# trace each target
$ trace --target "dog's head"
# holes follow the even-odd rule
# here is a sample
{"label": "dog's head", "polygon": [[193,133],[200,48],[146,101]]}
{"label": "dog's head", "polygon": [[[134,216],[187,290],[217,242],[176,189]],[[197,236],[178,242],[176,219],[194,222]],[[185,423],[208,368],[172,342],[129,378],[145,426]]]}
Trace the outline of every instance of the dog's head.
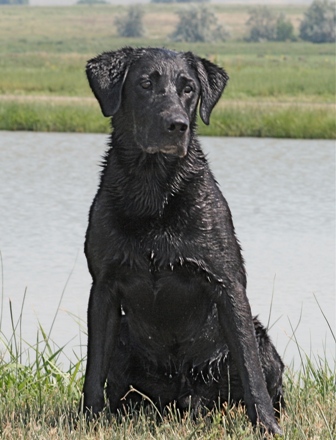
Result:
{"label": "dog's head", "polygon": [[117,51],[104,53],[89,61],[86,68],[89,83],[98,101],[105,116],[112,116],[119,121],[115,126],[121,127],[130,142],[137,145],[146,152],[151,153],[158,152],[175,155],[182,157],[186,155],[190,137],[190,131],[195,121],[197,105],[200,100],[200,116],[205,124],[209,124],[209,119],[213,108],[218,101],[225,87],[228,77],[224,70],[207,60],[199,58],[190,52],[184,53],[155,48],[135,49],[127,47]]}

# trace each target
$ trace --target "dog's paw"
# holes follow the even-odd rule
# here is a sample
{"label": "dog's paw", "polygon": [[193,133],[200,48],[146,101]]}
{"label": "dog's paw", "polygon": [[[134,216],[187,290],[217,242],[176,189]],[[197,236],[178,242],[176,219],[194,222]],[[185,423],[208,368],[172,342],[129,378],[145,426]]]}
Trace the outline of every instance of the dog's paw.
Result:
{"label": "dog's paw", "polygon": [[258,417],[257,422],[261,429],[269,434],[278,435],[282,436],[283,434],[281,429],[278,423],[277,422],[273,412],[270,414],[259,407],[257,410]]}
{"label": "dog's paw", "polygon": [[79,412],[84,415],[84,416],[86,420],[91,420],[99,416],[99,415],[102,411],[104,407],[104,398],[102,397],[98,397],[94,399],[88,399],[84,394],[83,396],[80,405]]}

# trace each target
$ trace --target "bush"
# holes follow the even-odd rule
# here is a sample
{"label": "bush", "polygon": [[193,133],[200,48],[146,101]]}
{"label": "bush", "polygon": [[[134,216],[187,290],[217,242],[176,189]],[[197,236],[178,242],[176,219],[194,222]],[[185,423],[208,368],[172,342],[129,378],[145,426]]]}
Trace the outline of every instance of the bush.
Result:
{"label": "bush", "polygon": [[294,35],[294,27],[292,23],[287,19],[286,18],[284,14],[280,14],[277,19],[276,24],[276,34],[275,41],[293,41],[296,39]]}
{"label": "bush", "polygon": [[140,5],[136,5],[134,6],[130,6],[126,15],[122,17],[118,16],[115,20],[115,24],[117,28],[118,36],[123,37],[142,37],[145,33],[143,25],[143,19],[144,11]]}
{"label": "bush", "polygon": [[270,9],[266,6],[257,6],[249,10],[250,15],[248,20],[246,24],[250,29],[250,33],[246,40],[250,41],[257,42],[265,40],[275,40],[276,34],[276,17]]}
{"label": "bush", "polygon": [[305,14],[305,16],[300,26],[300,37],[304,40],[316,43],[335,42],[335,33],[336,17],[335,4],[330,2],[327,0],[315,0],[308,9]]}
{"label": "bush", "polygon": [[214,13],[204,6],[193,7],[177,12],[179,16],[180,20],[176,28],[171,37],[174,41],[195,42],[209,42],[217,40],[225,40],[230,37],[228,31],[218,24],[217,18]]}
{"label": "bush", "polygon": [[257,6],[251,9],[249,18],[246,24],[251,29],[246,41],[258,42],[266,40],[267,41],[281,41],[294,40],[294,28],[291,22],[286,17],[284,14],[276,15],[266,6]]}

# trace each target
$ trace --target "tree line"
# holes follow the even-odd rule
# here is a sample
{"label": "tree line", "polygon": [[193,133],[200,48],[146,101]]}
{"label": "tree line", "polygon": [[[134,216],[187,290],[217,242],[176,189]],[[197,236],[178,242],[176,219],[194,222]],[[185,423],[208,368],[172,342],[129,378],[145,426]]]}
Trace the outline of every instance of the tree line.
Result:
{"label": "tree line", "polygon": [[29,0],[0,0],[0,5],[18,5],[29,4]]}
{"label": "tree line", "polygon": [[[152,3],[206,3],[212,1],[210,0],[151,0]],[[78,0],[77,3],[78,4],[88,4],[92,5],[97,4],[107,4],[108,2],[104,0]]]}
{"label": "tree line", "polygon": [[[305,13],[299,29],[299,36],[295,35],[293,23],[283,14],[277,14],[267,6],[255,6],[249,10],[249,17],[246,23],[248,31],[246,40],[251,42],[270,41],[294,41],[300,39],[316,43],[335,42],[335,34],[336,16],[335,3],[328,0],[314,0]],[[230,32],[225,26],[219,25],[216,15],[205,5],[196,6],[194,5],[187,9],[178,11],[179,21],[175,30],[169,37],[174,41],[199,42],[224,41],[230,38]],[[115,22],[119,37],[142,37],[145,33],[143,22],[144,11],[140,5],[130,6],[126,15],[117,18]],[[151,0],[152,3],[207,3],[211,0]],[[0,0],[0,5],[16,5],[29,4],[29,0]],[[76,4],[99,4],[106,3],[106,0],[78,0]]]}
{"label": "tree line", "polygon": [[[334,3],[327,0],[314,0],[305,13],[300,25],[298,38],[294,32],[294,27],[290,20],[283,13],[279,14],[275,13],[268,6],[255,6],[249,10],[249,17],[246,23],[248,31],[246,41],[254,42],[269,41],[294,41],[300,39],[316,43],[335,42],[336,11]],[[199,42],[224,41],[230,38],[230,32],[225,26],[219,25],[216,15],[205,5],[201,5],[178,11],[179,21],[175,30],[169,37],[174,41]],[[125,16],[118,16],[115,22],[119,37],[142,37],[146,33],[142,22],[144,11],[140,5],[130,6]],[[153,2],[173,2],[174,0],[151,0]],[[177,3],[183,0],[175,0]]]}

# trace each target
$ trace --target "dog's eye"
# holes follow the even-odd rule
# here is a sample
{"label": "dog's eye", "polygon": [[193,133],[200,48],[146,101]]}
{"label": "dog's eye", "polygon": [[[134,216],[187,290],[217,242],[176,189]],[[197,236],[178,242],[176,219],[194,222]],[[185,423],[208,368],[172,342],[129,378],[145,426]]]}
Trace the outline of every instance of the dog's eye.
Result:
{"label": "dog's eye", "polygon": [[142,81],[141,84],[140,84],[143,89],[150,89],[152,86],[152,82],[149,80],[144,80],[146,81]]}
{"label": "dog's eye", "polygon": [[187,85],[184,89],[184,93],[188,94],[192,92],[193,90],[191,86],[189,85]]}

